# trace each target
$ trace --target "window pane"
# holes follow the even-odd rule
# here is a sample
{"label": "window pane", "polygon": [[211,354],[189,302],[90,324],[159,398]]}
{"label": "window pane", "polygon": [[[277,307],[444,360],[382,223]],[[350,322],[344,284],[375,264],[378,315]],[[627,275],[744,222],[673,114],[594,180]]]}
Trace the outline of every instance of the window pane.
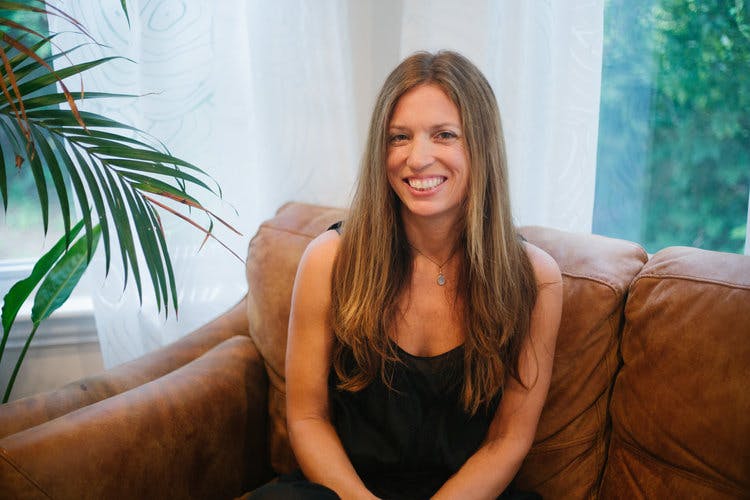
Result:
{"label": "window pane", "polygon": [[678,0],[610,0],[605,3],[605,26],[594,232],[641,242],[650,253],[671,245],[687,245],[710,249],[742,253],[745,241],[750,183],[750,19],[746,2]]}
{"label": "window pane", "polygon": [[[20,148],[25,148],[25,144],[11,144],[5,128],[0,126],[0,146],[3,152],[8,189],[8,210],[6,214],[0,209],[0,259],[15,259],[36,258],[60,237],[63,227],[57,199],[51,179],[47,178],[47,186],[49,193],[49,232],[46,238],[43,232],[42,218],[37,190],[27,159],[17,168],[14,153]],[[45,36],[48,32],[47,18],[42,14],[32,12],[0,10],[0,16],[32,29]],[[8,30],[10,35],[23,40],[27,44],[31,45],[36,41],[36,37],[14,30]],[[6,122],[2,125],[8,125],[15,119],[11,113],[0,118]],[[49,57],[49,44],[40,50],[40,56]],[[6,45],[5,49],[11,57],[17,52]],[[5,102],[5,98],[0,96],[0,101]]]}

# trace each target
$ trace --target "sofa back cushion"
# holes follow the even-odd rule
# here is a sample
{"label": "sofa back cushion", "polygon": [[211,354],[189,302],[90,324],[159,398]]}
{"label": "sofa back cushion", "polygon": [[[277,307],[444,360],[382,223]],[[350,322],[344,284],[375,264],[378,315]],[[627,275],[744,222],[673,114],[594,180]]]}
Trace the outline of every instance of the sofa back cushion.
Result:
{"label": "sofa back cushion", "polygon": [[596,493],[606,457],[607,431],[607,409],[611,386],[618,367],[617,354],[625,301],[630,283],[646,261],[648,257],[641,247],[630,242],[588,234],[578,234],[538,227],[527,227],[520,230],[527,240],[545,250],[557,261],[563,276],[563,308],[550,389],[538,427],[535,442],[516,479],[521,488],[536,491],[546,499],[563,498],[592,498]]}
{"label": "sofa back cushion", "polygon": [[600,498],[750,498],[750,391],[748,385],[750,370],[750,257],[688,248],[669,248],[657,253],[643,269],[632,286],[626,307],[626,320],[622,342],[622,368],[617,377],[611,402],[612,438]]}
{"label": "sofa back cushion", "polygon": [[346,212],[340,209],[296,203],[290,203],[281,207],[274,218],[263,223],[250,243],[247,260],[248,297],[247,302],[250,335],[264,359],[269,377],[269,441],[271,465],[277,473],[288,473],[297,466],[289,445],[286,427],[285,396],[285,372],[284,367],[292,289],[297,267],[302,254],[309,242],[335,222],[344,218]]}

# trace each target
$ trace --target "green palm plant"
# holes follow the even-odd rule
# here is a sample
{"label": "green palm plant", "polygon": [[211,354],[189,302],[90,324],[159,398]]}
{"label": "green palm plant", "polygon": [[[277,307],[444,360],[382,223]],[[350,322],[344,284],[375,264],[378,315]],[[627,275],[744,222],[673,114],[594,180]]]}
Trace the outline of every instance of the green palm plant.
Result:
{"label": "green palm plant", "polygon": [[[14,285],[3,298],[0,362],[12,327],[20,309],[35,290],[31,319],[33,324],[3,395],[3,402],[7,402],[20,367],[40,323],[65,302],[83,274],[100,242],[103,246],[107,274],[117,245],[126,283],[131,276],[142,300],[144,272],[150,277],[159,311],[178,310],[175,278],[160,218],[160,211],[179,217],[205,233],[204,243],[212,234],[215,219],[233,229],[205,208],[188,190],[196,188],[210,196],[222,197],[220,188],[206,173],[194,165],[171,155],[163,146],[135,128],[100,115],[79,110],[78,103],[84,99],[134,97],[98,92],[70,91],[64,81],[110,61],[114,57],[105,57],[78,64],[61,65],[76,48],[59,48],[54,55],[49,48],[56,35],[46,36],[2,14],[23,11],[64,18],[76,29],[91,38],[81,24],[61,10],[42,0],[28,0],[22,3],[0,0],[0,181],[0,194],[5,212],[9,210],[8,172],[17,169],[19,175],[32,175],[39,199],[44,233],[48,231],[51,189],[56,194],[65,234],[35,265],[30,275]],[[178,203],[187,208],[188,213],[201,212],[207,216],[205,227],[175,208]],[[146,269],[141,269],[138,262],[138,252],[143,255]],[[75,220],[75,203],[79,206],[80,220]],[[125,0],[120,1],[127,18]]]}

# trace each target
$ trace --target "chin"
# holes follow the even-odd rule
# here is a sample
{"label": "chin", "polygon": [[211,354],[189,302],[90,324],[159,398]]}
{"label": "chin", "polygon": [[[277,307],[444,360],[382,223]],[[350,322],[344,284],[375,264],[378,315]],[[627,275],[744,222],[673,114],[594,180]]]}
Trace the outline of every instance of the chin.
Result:
{"label": "chin", "polygon": [[401,207],[402,214],[407,213],[413,216],[428,218],[453,217],[459,217],[461,209],[460,205],[452,206],[448,206],[432,202],[412,202],[404,203],[402,200]]}

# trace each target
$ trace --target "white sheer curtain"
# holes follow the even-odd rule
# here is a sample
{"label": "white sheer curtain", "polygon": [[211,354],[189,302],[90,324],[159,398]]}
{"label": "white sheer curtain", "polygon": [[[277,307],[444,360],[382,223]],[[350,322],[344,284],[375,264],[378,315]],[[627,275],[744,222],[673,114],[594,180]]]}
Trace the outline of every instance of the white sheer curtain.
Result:
{"label": "white sheer curtain", "polygon": [[[538,224],[580,231],[590,231],[593,202],[601,59],[603,0],[548,1],[480,0],[457,2],[426,0],[343,1],[157,0],[128,1],[132,27],[125,22],[117,1],[83,2],[68,0],[62,4],[111,50],[91,45],[80,51],[75,60],[113,53],[133,59],[106,65],[86,79],[86,89],[148,94],[134,101],[92,102],[87,108],[128,122],[162,139],[174,154],[197,164],[211,174],[223,188],[225,199],[212,207],[244,233],[242,239],[221,231],[220,237],[242,255],[257,226],[288,199],[345,207],[351,193],[374,96],[386,75],[402,58],[416,50],[456,49],[470,58],[486,73],[498,96],[508,145],[514,208],[519,224]],[[222,312],[245,293],[244,266],[213,243],[196,254],[201,237],[183,222],[172,220],[166,227],[176,266],[180,304],[180,319],[159,317],[148,291],[141,307],[131,284],[123,295],[120,274],[114,270],[106,281],[96,274],[96,318],[106,367],[116,365],[175,339]]]}

